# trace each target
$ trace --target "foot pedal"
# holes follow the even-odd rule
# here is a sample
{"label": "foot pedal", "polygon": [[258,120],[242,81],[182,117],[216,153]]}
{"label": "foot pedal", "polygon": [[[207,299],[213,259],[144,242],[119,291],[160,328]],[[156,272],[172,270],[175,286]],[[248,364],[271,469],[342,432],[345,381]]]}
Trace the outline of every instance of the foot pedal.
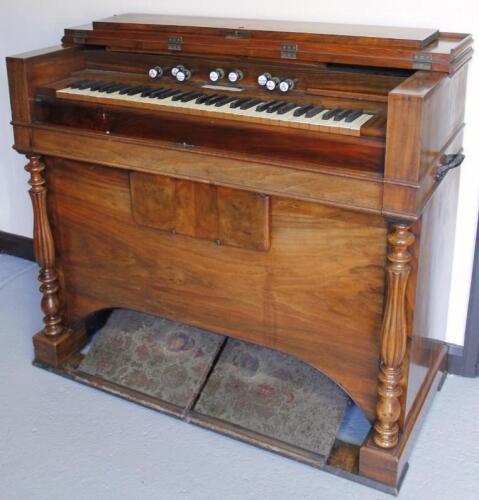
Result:
{"label": "foot pedal", "polygon": [[309,461],[324,465],[331,451],[348,403],[348,397],[338,386],[322,373],[301,361],[276,351],[229,338],[202,392],[188,418],[195,423],[245,440],[266,448],[298,458],[304,457],[305,451]]}
{"label": "foot pedal", "polygon": [[128,399],[135,399],[135,393],[139,394],[137,400],[144,400],[144,395],[153,399],[159,409],[183,418],[195,401],[226,337],[180,323],[130,310],[119,309],[114,311],[102,329],[97,333],[94,343],[77,369],[77,375],[84,376],[95,382],[96,386],[121,395],[128,391]]}

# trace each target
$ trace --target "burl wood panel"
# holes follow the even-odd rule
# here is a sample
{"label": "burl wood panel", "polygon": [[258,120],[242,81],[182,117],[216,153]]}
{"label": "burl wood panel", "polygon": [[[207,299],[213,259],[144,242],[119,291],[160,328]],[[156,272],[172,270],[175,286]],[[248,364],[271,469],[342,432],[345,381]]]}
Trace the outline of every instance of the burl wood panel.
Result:
{"label": "burl wood panel", "polygon": [[169,177],[150,174],[131,172],[130,177],[131,203],[132,215],[137,223],[163,230],[172,231],[175,227],[175,217],[176,213],[175,206],[175,180]]}
{"label": "burl wood panel", "polygon": [[271,246],[268,252],[256,252],[169,233],[137,224],[131,213],[129,175],[126,171],[49,158],[49,187],[54,195],[50,199],[57,216],[53,226],[66,293],[66,321],[70,323],[97,309],[105,307],[128,307],[160,315],[292,354],[320,369],[343,387],[373,420],[375,411],[377,366],[379,357],[379,332],[382,317],[386,244],[386,231],[381,217],[305,202],[274,197],[271,201]]}
{"label": "burl wood panel", "polygon": [[217,194],[219,223],[218,227],[219,235],[219,242],[229,245],[260,250],[267,250],[270,245],[270,198],[265,195],[222,187],[218,187]]}
{"label": "burl wood panel", "polygon": [[205,239],[212,241],[218,241],[218,217],[217,194],[215,186],[186,180],[175,180],[176,191],[175,230],[178,234],[182,234],[196,238]]}
{"label": "burl wood panel", "polygon": [[270,244],[270,205],[268,196],[248,191],[219,187],[205,183],[195,182],[139,172],[130,172],[131,205],[133,216],[137,223],[158,229],[170,231],[176,234],[198,238],[232,246],[263,251],[268,249]]}

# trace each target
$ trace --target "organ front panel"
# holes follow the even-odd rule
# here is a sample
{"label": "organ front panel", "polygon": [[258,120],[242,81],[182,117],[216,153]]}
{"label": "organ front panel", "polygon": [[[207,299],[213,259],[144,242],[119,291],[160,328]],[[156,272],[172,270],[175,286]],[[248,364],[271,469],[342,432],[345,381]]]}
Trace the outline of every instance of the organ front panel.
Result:
{"label": "organ front panel", "polygon": [[415,297],[419,279],[430,279],[417,265],[428,261],[420,251],[433,245],[427,235],[440,233],[440,220],[425,219],[437,231],[424,231],[424,216],[432,201],[441,204],[439,186],[450,181],[449,170],[461,164],[467,67],[473,50],[471,36],[418,29],[142,15],[124,15],[65,30],[62,46],[7,58],[16,149],[29,158],[36,229],[35,237],[46,327],[34,337],[36,363],[66,372],[88,338],[79,324],[92,313],[120,306],[158,315],[292,355],[323,372],[346,391],[373,425],[369,436],[355,453],[352,467],[336,462],[335,466],[395,489],[401,480],[416,431],[444,372],[447,347],[436,340],[427,322],[414,322],[415,315],[423,317],[424,297]]}

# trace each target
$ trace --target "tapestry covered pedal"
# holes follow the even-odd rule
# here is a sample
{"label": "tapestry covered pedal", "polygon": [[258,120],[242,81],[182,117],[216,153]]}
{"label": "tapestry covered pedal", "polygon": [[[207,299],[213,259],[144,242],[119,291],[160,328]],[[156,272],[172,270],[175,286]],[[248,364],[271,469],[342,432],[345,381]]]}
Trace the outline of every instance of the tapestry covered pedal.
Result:
{"label": "tapestry covered pedal", "polygon": [[348,402],[348,397],[338,386],[322,373],[303,362],[292,357],[273,350],[232,339],[228,339],[225,347],[194,408],[195,420],[201,420],[201,415],[234,425],[246,430],[317,454],[325,459],[329,456]]}
{"label": "tapestry covered pedal", "polygon": [[197,396],[225,338],[219,335],[167,319],[125,309],[119,309],[114,311],[105,325],[98,333],[93,345],[79,366],[79,371],[131,389],[178,407],[184,412],[190,408]]}

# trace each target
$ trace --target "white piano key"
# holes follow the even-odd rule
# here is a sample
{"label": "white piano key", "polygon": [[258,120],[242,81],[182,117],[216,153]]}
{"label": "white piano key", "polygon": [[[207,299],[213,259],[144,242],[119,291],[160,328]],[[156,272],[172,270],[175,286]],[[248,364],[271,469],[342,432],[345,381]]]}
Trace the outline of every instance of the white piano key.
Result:
{"label": "white piano key", "polygon": [[351,126],[350,128],[354,130],[360,130],[361,126],[363,125],[371,119],[374,115],[365,113],[352,122],[351,121]]}
{"label": "white piano key", "polygon": [[231,115],[239,116],[247,119],[250,118],[268,124],[276,123],[283,126],[289,124],[294,127],[296,125],[308,125],[310,129],[326,132],[334,132],[334,130],[349,129],[356,131],[360,130],[362,125],[369,121],[374,115],[366,113],[362,114],[352,122],[346,122],[344,119],[340,121],[334,121],[334,119],[324,120],[323,115],[328,112],[329,108],[325,109],[314,117],[308,118],[304,115],[295,118],[294,113],[300,105],[293,109],[282,115],[275,113],[260,112],[256,111],[258,104],[248,109],[244,110],[240,108],[230,108],[231,102],[228,102],[220,106],[200,104],[196,103],[196,99],[185,102],[178,100],[173,100],[173,96],[162,99],[142,97],[140,93],[133,95],[122,94],[118,91],[110,93],[95,91],[88,89],[78,89],[66,88],[61,90],[62,93],[101,98],[107,100],[121,100],[130,103],[147,103],[156,107],[159,109],[165,107],[183,109],[187,112],[193,110],[201,112],[216,113],[220,113],[226,116]]}

